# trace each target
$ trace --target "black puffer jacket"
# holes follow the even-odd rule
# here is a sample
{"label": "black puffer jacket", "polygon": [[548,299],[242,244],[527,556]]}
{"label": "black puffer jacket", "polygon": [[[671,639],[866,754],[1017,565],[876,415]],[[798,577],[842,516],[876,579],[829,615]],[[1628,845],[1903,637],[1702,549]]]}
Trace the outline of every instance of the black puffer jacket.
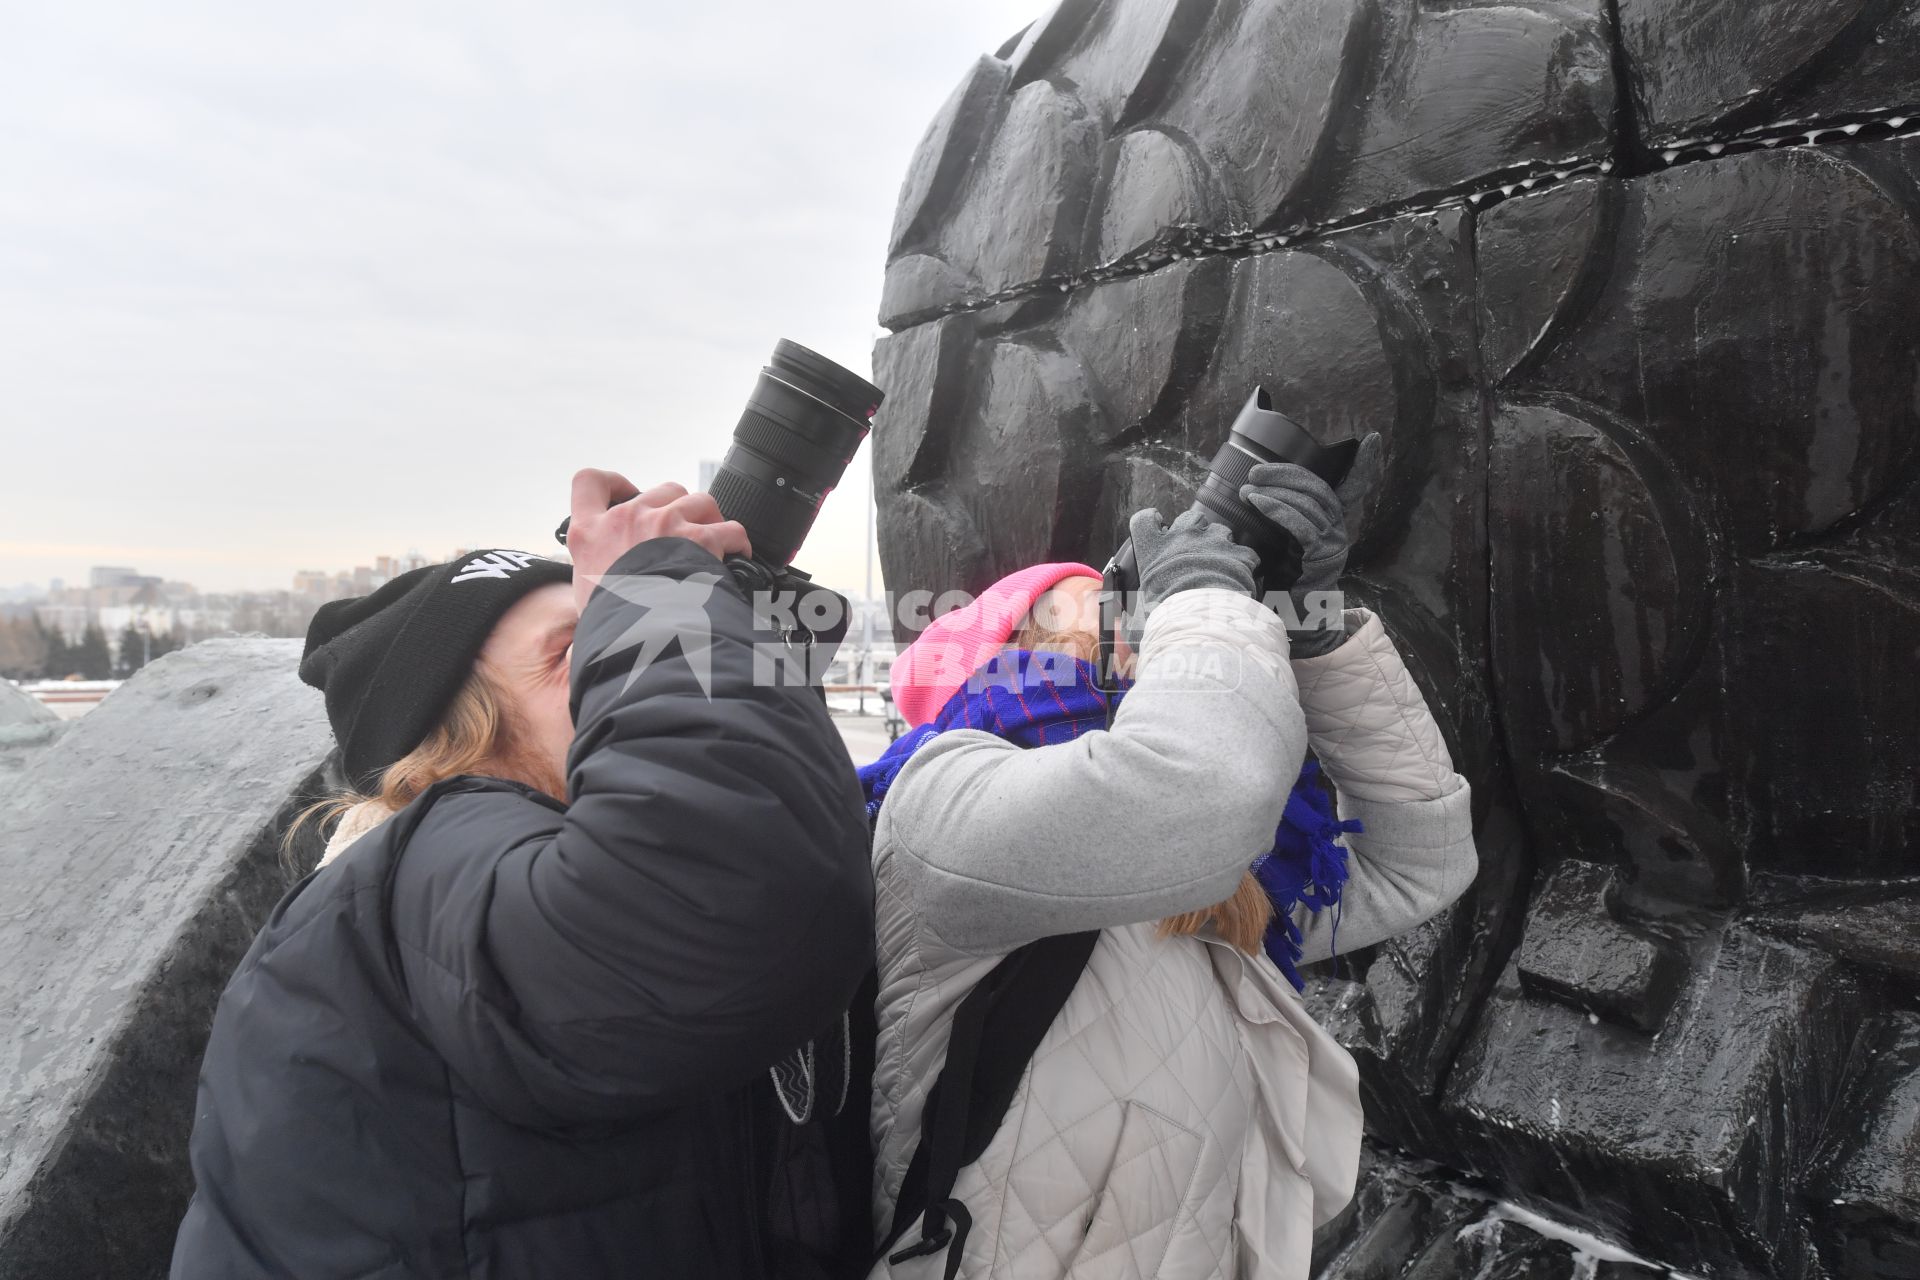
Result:
{"label": "black puffer jacket", "polygon": [[756,1277],[767,1275],[768,1150],[776,1141],[766,1074],[775,1061],[837,1020],[871,961],[872,894],[862,800],[842,746],[814,692],[756,681],[752,611],[716,561],[688,542],[664,538],[631,550],[588,606],[575,639],[570,807],[497,779],[444,783],[302,883],[277,907],[223,995],[203,1066],[190,1154],[198,1190],[178,1236],[173,1277],[441,1278]]}

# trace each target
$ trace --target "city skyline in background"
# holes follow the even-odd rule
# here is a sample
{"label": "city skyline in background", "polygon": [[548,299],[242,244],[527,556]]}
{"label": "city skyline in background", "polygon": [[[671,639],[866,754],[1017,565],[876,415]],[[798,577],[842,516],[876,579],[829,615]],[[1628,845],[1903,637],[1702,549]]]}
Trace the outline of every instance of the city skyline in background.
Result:
{"label": "city skyline in background", "polygon": [[[548,554],[577,467],[615,468],[644,486],[672,479],[697,488],[699,461],[721,456],[758,370],[781,336],[866,372],[896,196],[921,133],[981,51],[998,47],[1046,7],[1041,0],[971,0],[903,6],[856,0],[819,12],[764,2],[722,11],[639,13],[617,3],[577,0],[523,12],[484,4],[424,15],[357,0],[310,12],[198,0],[159,13],[133,3],[11,9],[0,24],[20,72],[0,85],[0,355],[0,589],[82,579],[93,566],[124,566],[210,592],[285,590],[295,570],[350,568],[409,547],[509,546]],[[868,453],[861,451],[799,560],[816,578],[852,595],[866,586]]]}
{"label": "city skyline in background", "polygon": [[[432,564],[450,562],[481,548],[475,543],[431,554],[411,547],[403,555],[381,552],[350,568],[302,567],[292,571],[289,583],[219,583],[202,588],[198,581],[174,573],[144,574],[137,565],[88,564],[83,572],[53,575],[40,581],[0,582],[0,606],[60,604],[62,596],[85,579],[87,590],[128,589],[165,590],[170,595],[266,595],[289,590],[294,596],[324,600],[368,593],[399,574]],[[878,596],[882,587],[877,554],[858,577],[830,584],[851,598],[866,599],[866,572],[870,567],[874,594]],[[722,464],[720,459],[701,459],[697,466],[697,482],[689,482],[696,491],[706,492]],[[569,558],[563,545],[536,549],[536,553],[563,560]],[[135,558],[149,554],[152,548],[92,548],[91,550],[125,552]],[[873,495],[867,474],[853,476],[855,482],[867,484],[860,496],[870,504]]]}
{"label": "city skyline in background", "polygon": [[[33,558],[35,544],[0,542],[0,605],[48,602],[85,580],[96,589],[102,576],[129,576],[177,588],[191,588],[195,594],[261,595],[290,590],[294,595],[312,594],[313,579],[353,582],[363,594],[395,575],[383,566],[405,564],[400,570],[453,560],[481,546],[511,544],[474,540],[435,553],[409,547],[402,556],[383,551],[369,556],[335,557],[328,563],[352,568],[299,566],[285,576],[290,582],[238,580],[220,571],[223,558],[218,551],[189,551],[142,545],[113,546],[61,545],[59,558],[47,562],[68,571],[14,581],[6,577],[14,565]],[[868,574],[876,597],[884,589],[869,507],[873,500],[867,447],[864,443],[839,488],[830,496],[815,530],[828,523],[828,511],[856,500],[868,533],[857,546],[846,545],[846,539],[818,533],[810,537],[795,563],[851,598],[865,598]],[[680,481],[693,491],[706,492],[722,460],[699,459],[693,476]],[[564,546],[549,538],[546,546],[538,543],[511,546],[561,560],[568,559]],[[140,561],[140,565],[106,565],[99,560],[117,558]],[[158,575],[139,572],[147,565],[163,569]],[[352,593],[336,590],[331,599]]]}
{"label": "city skyline in background", "polygon": [[[328,602],[369,594],[402,575],[438,563],[463,560],[483,548],[458,548],[431,556],[417,550],[376,556],[373,564],[335,570],[297,569],[286,587],[230,591],[204,590],[189,582],[143,573],[134,565],[94,565],[81,580],[0,586],[0,679],[44,683],[121,678],[130,675],[156,657],[204,639],[250,634],[297,640],[305,635],[316,612]],[[839,658],[842,682],[855,678],[868,654],[892,655],[891,603],[877,587],[873,598],[848,593],[852,615]]]}

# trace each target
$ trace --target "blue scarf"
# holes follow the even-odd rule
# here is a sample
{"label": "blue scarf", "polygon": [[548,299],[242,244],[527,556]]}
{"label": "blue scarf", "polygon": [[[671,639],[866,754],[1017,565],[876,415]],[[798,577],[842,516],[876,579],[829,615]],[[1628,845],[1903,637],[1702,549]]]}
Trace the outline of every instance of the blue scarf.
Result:
{"label": "blue scarf", "polygon": [[[901,736],[877,761],[858,770],[866,795],[869,820],[875,819],[894,780],[911,756],[934,735],[956,728],[984,730],[1024,748],[1064,743],[1089,731],[1106,729],[1109,719],[1109,696],[1101,689],[1094,665],[1059,654],[1008,649],[984,666],[943,707],[934,720]],[[1358,820],[1341,821],[1335,814],[1331,797],[1320,781],[1318,764],[1308,761],[1293,786],[1271,851],[1255,859],[1251,868],[1276,910],[1264,939],[1265,951],[1297,989],[1305,989],[1299,970],[1302,938],[1293,918],[1294,908],[1303,905],[1314,911],[1334,909],[1336,931],[1341,891],[1348,877],[1347,852],[1338,837],[1363,830]],[[1125,686],[1111,698],[1116,707]]]}

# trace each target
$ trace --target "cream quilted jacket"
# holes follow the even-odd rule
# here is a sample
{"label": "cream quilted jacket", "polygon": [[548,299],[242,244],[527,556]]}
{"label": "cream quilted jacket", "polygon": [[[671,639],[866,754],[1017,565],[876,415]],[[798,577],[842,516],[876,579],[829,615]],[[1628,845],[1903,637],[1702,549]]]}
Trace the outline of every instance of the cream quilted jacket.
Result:
{"label": "cream quilted jacket", "polygon": [[[1306,1277],[1313,1228],[1347,1203],[1357,1168],[1360,1110],[1353,1060],[1314,1023],[1272,963],[1202,938],[1160,938],[1153,921],[1223,900],[1271,837],[1309,741],[1338,788],[1343,815],[1361,818],[1336,941],[1344,952],[1409,929],[1459,896],[1475,873],[1467,795],[1424,702],[1376,618],[1352,612],[1349,641],[1326,656],[1290,663],[1277,619],[1233,592],[1193,591],[1173,597],[1150,617],[1131,691],[1110,731],[1026,752],[986,733],[953,730],[924,745],[895,781],[876,827],[877,942],[881,984],[874,1104],[877,1220],[884,1229],[917,1138],[926,1093],[940,1073],[953,1007],[1009,951],[1040,936],[1102,928],[1085,973],[1043,1040],[996,1137],[954,1187],[972,1215],[959,1274],[977,1280],[1052,1280],[1059,1277]],[[938,1255],[877,1267],[875,1276],[940,1277],[945,1261]],[[1332,923],[1301,915],[1310,961],[1331,952]]]}

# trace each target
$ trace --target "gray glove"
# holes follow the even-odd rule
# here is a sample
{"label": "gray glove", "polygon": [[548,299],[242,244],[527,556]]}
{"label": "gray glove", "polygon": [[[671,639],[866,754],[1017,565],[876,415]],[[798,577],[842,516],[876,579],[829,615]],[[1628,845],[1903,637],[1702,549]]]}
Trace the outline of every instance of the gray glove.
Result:
{"label": "gray glove", "polygon": [[[1302,572],[1291,590],[1296,618],[1307,618],[1308,594],[1334,591],[1344,571],[1350,547],[1345,520],[1346,509],[1359,503],[1377,480],[1381,465],[1382,442],[1378,431],[1364,438],[1346,478],[1336,491],[1308,469],[1291,463],[1269,463],[1253,467],[1241,492],[1242,499],[1269,520],[1287,531],[1302,548]],[[1328,626],[1289,631],[1292,657],[1301,658],[1324,654],[1339,646],[1345,639],[1344,615],[1337,610]]]}
{"label": "gray glove", "polygon": [[1135,552],[1142,602],[1149,608],[1178,592],[1202,588],[1222,588],[1251,596],[1254,588],[1254,572],[1259,562],[1256,553],[1233,542],[1226,527],[1209,522],[1203,512],[1191,509],[1178,515],[1170,526],[1163,527],[1158,513],[1150,508],[1139,511],[1130,519],[1129,530]]}

